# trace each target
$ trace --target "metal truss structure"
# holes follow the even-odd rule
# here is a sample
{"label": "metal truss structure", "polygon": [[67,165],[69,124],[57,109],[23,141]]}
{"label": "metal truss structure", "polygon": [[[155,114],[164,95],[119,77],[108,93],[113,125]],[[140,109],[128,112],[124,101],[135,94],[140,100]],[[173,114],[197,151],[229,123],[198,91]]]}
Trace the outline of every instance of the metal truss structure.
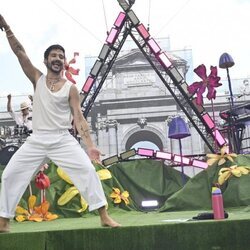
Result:
{"label": "metal truss structure", "polygon": [[[124,0],[117,0],[123,10],[118,16],[114,23],[114,24],[109,33],[97,59],[92,68],[81,90],[81,104],[84,116],[87,117],[89,112],[109,73],[127,37],[130,36],[159,77],[174,99],[196,130],[211,152],[215,153],[216,148],[221,148],[226,144],[226,140],[218,129],[215,123],[203,106],[197,105],[196,98],[189,93],[187,89],[188,85],[183,77],[178,70],[173,64],[167,52],[163,51],[145,27],[140,21],[132,9],[132,4]],[[197,120],[199,120],[199,125],[197,124]]]}

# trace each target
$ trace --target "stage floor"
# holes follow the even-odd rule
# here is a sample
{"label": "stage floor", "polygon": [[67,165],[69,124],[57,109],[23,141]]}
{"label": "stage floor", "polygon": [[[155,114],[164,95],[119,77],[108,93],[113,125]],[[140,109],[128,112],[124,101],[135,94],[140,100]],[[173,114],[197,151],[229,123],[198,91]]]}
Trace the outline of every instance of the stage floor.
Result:
{"label": "stage floor", "polygon": [[49,222],[24,222],[18,223],[14,221],[11,222],[11,233],[0,233],[0,250],[7,250],[69,250],[88,249],[92,250],[99,249],[151,249],[169,249],[173,250],[184,249],[210,249],[214,250],[229,249],[250,249],[250,239],[249,235],[250,223],[250,208],[248,207],[226,209],[230,217],[221,221],[209,220],[195,221],[189,220],[201,212],[212,212],[210,211],[193,211],[171,212],[148,212],[148,213],[133,211],[129,212],[119,209],[113,210],[111,216],[116,220],[122,224],[122,228],[104,228],[100,226],[99,217],[92,214],[85,217],[77,218],[67,218],[59,219]]}

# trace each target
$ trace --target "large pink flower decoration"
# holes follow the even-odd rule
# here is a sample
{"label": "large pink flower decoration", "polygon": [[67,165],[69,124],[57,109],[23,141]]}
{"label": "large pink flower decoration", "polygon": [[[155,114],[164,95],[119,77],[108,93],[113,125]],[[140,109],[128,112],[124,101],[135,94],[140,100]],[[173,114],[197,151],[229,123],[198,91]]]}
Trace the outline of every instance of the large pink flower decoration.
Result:
{"label": "large pink flower decoration", "polygon": [[35,186],[38,188],[43,190],[44,189],[48,188],[50,185],[50,180],[48,176],[46,175],[41,171],[36,175],[35,180]]}
{"label": "large pink flower decoration", "polygon": [[207,97],[209,100],[217,98],[216,97],[216,92],[215,88],[221,86],[222,84],[223,83],[219,83],[220,79],[221,78],[217,76],[217,67],[211,66],[210,68],[211,72],[210,72],[209,76],[207,76],[205,64],[201,64],[196,69],[195,67],[194,72],[203,80],[199,82],[195,82],[189,86],[188,85],[188,90],[190,94],[196,94],[197,96],[196,101],[197,105],[202,105],[203,103],[203,94],[207,87],[208,92],[207,93]]}
{"label": "large pink flower decoration", "polygon": [[65,75],[68,80],[75,84],[76,84],[76,81],[74,80],[72,75],[78,75],[80,70],[81,69],[75,69],[69,65],[72,64],[76,63],[76,56],[79,56],[79,54],[80,53],[76,52],[75,51],[73,59],[70,60],[68,64],[66,61],[65,66]]}

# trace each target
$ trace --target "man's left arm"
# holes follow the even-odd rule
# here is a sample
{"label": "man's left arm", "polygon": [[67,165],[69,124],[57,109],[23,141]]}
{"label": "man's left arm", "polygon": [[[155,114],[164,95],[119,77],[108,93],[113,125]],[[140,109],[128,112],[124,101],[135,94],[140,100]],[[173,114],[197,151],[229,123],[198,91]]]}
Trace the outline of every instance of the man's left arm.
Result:
{"label": "man's left arm", "polygon": [[100,152],[95,146],[91,138],[89,126],[81,111],[79,93],[75,85],[72,85],[70,91],[70,97],[69,101],[71,110],[73,115],[74,124],[78,132],[87,148],[88,154],[91,160],[96,160],[100,161]]}

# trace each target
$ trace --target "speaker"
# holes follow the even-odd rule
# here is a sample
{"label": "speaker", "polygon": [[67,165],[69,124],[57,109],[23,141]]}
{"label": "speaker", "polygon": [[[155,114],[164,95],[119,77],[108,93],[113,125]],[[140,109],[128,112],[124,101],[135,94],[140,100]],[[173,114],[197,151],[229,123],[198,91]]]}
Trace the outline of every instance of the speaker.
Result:
{"label": "speaker", "polygon": [[18,149],[18,148],[19,147],[10,145],[5,147],[0,151],[0,164],[6,166],[11,158]]}

